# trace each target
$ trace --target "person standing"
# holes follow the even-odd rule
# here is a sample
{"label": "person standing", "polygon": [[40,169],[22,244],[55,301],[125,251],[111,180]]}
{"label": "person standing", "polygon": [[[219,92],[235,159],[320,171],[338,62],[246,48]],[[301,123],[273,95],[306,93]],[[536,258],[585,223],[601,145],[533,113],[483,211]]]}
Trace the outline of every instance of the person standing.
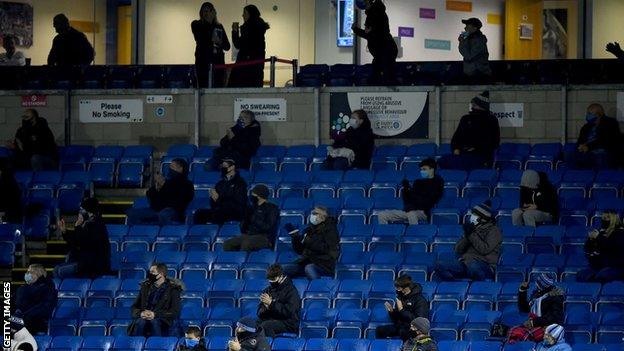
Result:
{"label": "person standing", "polygon": [[525,170],[522,175],[520,186],[520,207],[513,210],[512,215],[513,225],[520,226],[524,225],[535,227],[538,222],[556,222],[559,210],[559,202],[557,193],[555,189],[548,179],[547,174],[543,172],[538,172],[534,170]]}
{"label": "person standing", "polygon": [[42,333],[47,333],[48,329],[48,322],[57,303],[58,299],[58,292],[52,279],[48,277],[45,268],[40,264],[31,264],[24,275],[25,285],[21,286],[17,291],[15,301],[15,313],[20,315],[24,322],[24,326],[33,334]]}
{"label": "person standing", "polygon": [[390,32],[389,21],[384,3],[380,0],[364,0],[366,19],[364,25],[364,29],[358,27],[355,22],[352,27],[354,34],[367,40],[368,49],[373,57],[372,65],[373,71],[371,79],[372,85],[393,85],[395,82],[395,66],[398,53],[398,48],[394,39]]}
{"label": "person standing", "polygon": [[394,285],[397,294],[396,303],[394,307],[388,302],[385,303],[385,307],[393,324],[380,326],[376,327],[376,339],[383,339],[393,337],[399,337],[406,342],[410,337],[410,323],[417,318],[423,317],[427,318],[429,315],[429,303],[423,295],[421,285],[412,281],[412,278],[408,275],[402,275],[395,280]]}
{"label": "person standing", "polygon": [[[235,21],[232,25],[232,41],[235,48],[239,50],[237,56],[236,63],[240,63],[257,60],[264,60],[266,55],[266,50],[265,33],[270,28],[269,24],[262,19],[260,12],[256,6],[251,4],[244,7],[242,16],[244,21],[243,25],[239,27],[239,23]],[[251,65],[232,68],[230,75],[228,87],[262,87],[264,79],[264,63]]]}
{"label": "person standing", "polygon": [[[224,64],[225,60],[224,51],[230,50],[230,43],[224,28],[217,18],[217,12],[213,4],[209,2],[205,2],[201,5],[199,13],[200,19],[194,20],[191,24],[191,28],[196,43],[195,58],[195,67],[199,87],[203,88],[208,87],[210,64]],[[213,69],[213,83],[212,87],[222,87],[224,84],[224,69]]]}
{"label": "person standing", "polygon": [[57,14],[53,20],[53,25],[57,33],[58,33],[53,40],[53,44],[48,56],[47,65],[54,66],[90,65],[94,59],[94,50],[84,33],[81,32],[70,26],[69,19],[63,14]]}
{"label": "person standing", "polygon": [[436,351],[438,350],[436,342],[433,339],[429,334],[430,332],[430,324],[429,320],[425,317],[418,317],[413,320],[410,325],[410,339],[406,340],[402,348],[402,351]]}
{"label": "person standing", "polygon": [[618,280],[624,280],[624,239],[624,227],[621,222],[619,215],[613,211],[605,211],[601,216],[600,224],[601,226],[600,230],[592,230],[589,235],[584,247],[585,254],[589,262],[590,267],[584,269],[578,272],[576,276],[576,280],[582,282],[597,282],[606,283]]}
{"label": "person standing", "polygon": [[260,301],[257,312],[258,316],[258,325],[264,332],[267,337],[276,337],[276,335],[284,333],[290,333],[297,334],[299,330],[299,316],[301,308],[301,299],[298,292],[291,279],[287,277],[279,264],[273,264],[267,270],[267,278],[269,282],[269,286],[263,290],[260,296]]}
{"label": "person standing", "polygon": [[364,110],[357,110],[352,112],[348,127],[344,135],[340,135],[328,149],[328,154],[322,165],[323,170],[346,170],[352,168],[369,170],[375,144],[373,131],[370,120],[367,114]]}
{"label": "person standing", "polygon": [[5,51],[5,53],[0,54],[0,66],[26,66],[26,60],[24,54],[20,51],[16,51],[15,42],[15,37],[11,35],[5,35],[3,38],[3,43],[2,45]]}
{"label": "person standing", "polygon": [[26,109],[22,117],[22,125],[17,131],[14,140],[8,143],[8,147],[15,151],[13,160],[15,169],[30,169],[34,171],[53,170],[58,167],[59,155],[55,139],[46,119],[40,117],[36,109]]}
{"label": "person standing", "polygon": [[463,70],[465,75],[470,83],[487,83],[491,77],[492,73],[489,63],[489,55],[487,47],[487,37],[481,32],[482,22],[477,18],[470,18],[461,22],[466,25],[463,31],[458,38],[459,44],[459,51],[463,58]]}

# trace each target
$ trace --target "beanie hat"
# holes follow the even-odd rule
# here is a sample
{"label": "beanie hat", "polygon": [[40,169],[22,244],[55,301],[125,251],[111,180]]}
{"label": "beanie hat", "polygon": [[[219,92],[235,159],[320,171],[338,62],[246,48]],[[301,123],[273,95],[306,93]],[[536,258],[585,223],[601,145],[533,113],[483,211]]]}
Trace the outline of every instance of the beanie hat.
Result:
{"label": "beanie hat", "polygon": [[548,334],[552,336],[557,342],[563,339],[564,335],[564,330],[563,326],[556,324],[552,324],[545,328],[545,334]]}
{"label": "beanie hat", "polygon": [[420,332],[425,334],[429,334],[430,328],[430,323],[428,319],[423,317],[419,317],[411,321],[411,326],[415,328],[420,331]]}
{"label": "beanie hat", "polygon": [[99,213],[99,202],[96,198],[92,197],[88,197],[90,198],[85,198],[81,203],[80,207],[90,213],[96,214]]}
{"label": "beanie hat", "polygon": [[472,103],[487,111],[491,110],[490,109],[490,104],[489,91],[484,91],[479,95],[475,96],[471,101],[471,103]]}
{"label": "beanie hat", "polygon": [[471,209],[472,213],[483,219],[490,220],[492,217],[491,202],[488,200],[483,203],[475,206]]}
{"label": "beanie hat", "polygon": [[242,317],[237,323],[237,327],[243,329],[248,332],[255,333],[256,331],[256,321],[254,318],[250,317]]}
{"label": "beanie hat", "polygon": [[520,185],[527,188],[533,189],[537,189],[538,185],[539,185],[540,179],[538,172],[534,170],[525,170],[522,175]]}
{"label": "beanie hat", "polygon": [[556,274],[553,272],[543,272],[545,273],[540,273],[535,279],[535,283],[538,290],[543,290],[551,286],[553,286],[556,281]]}
{"label": "beanie hat", "polygon": [[24,326],[24,322],[23,319],[15,315],[14,315],[9,318],[10,326],[11,329],[17,331],[21,330]]}
{"label": "beanie hat", "polygon": [[252,193],[257,195],[261,198],[266,199],[268,199],[270,195],[270,192],[267,186],[263,184],[256,184],[252,190]]}

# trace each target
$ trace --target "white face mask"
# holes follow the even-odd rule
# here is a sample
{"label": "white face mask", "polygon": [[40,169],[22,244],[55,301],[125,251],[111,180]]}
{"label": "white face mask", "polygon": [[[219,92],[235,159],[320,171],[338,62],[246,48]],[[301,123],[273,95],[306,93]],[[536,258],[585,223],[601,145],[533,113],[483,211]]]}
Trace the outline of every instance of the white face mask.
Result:
{"label": "white face mask", "polygon": [[478,221],[479,217],[477,215],[473,214],[471,214],[469,220],[471,224],[476,225],[478,224]]}
{"label": "white face mask", "polygon": [[320,223],[321,222],[319,216],[315,214],[310,214],[309,219],[308,218],[310,224],[316,225]]}
{"label": "white face mask", "polygon": [[359,126],[358,120],[354,118],[350,118],[349,122],[349,126],[354,129],[358,128]]}

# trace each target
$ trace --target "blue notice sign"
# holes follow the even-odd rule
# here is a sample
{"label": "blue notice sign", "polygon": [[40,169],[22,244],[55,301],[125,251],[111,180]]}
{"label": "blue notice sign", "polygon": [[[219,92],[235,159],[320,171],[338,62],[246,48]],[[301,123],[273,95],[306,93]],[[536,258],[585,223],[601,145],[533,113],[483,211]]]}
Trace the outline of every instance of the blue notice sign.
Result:
{"label": "blue notice sign", "polygon": [[425,47],[426,49],[445,50],[450,51],[451,49],[451,42],[448,40],[427,39],[426,39],[425,40]]}

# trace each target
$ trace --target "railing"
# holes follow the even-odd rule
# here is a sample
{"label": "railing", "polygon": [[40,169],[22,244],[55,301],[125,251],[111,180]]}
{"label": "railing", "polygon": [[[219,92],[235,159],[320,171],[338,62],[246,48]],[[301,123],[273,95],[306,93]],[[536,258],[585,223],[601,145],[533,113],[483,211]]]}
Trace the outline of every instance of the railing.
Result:
{"label": "railing", "polygon": [[262,64],[268,62],[270,63],[270,87],[275,87],[275,76],[276,64],[279,63],[288,64],[292,66],[292,76],[293,86],[296,86],[296,82],[298,70],[298,60],[296,59],[289,60],[277,58],[276,56],[271,56],[270,58],[262,60],[255,60],[238,63],[226,64],[210,65],[208,81],[208,88],[212,88],[214,85],[214,70],[223,70],[238,67],[252,66]]}

